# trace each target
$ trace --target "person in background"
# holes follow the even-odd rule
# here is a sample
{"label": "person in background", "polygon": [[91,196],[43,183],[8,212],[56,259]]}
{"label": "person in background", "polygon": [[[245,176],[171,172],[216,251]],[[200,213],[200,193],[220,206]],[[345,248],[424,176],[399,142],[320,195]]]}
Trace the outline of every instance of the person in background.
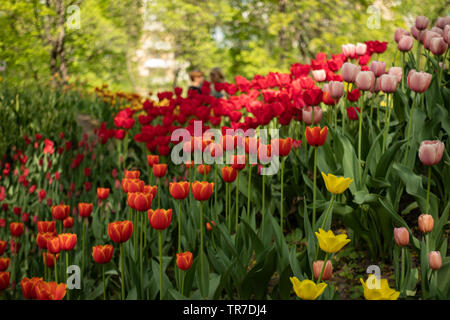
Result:
{"label": "person in background", "polygon": [[204,81],[204,77],[203,72],[202,72],[198,70],[194,70],[190,72],[189,71],[189,76],[192,83],[191,84],[188,89],[188,91],[190,90],[194,90],[201,94],[201,89]]}
{"label": "person in background", "polygon": [[212,86],[211,91],[211,95],[217,98],[221,98],[224,97],[223,90],[221,85],[225,80],[225,78],[223,74],[221,69],[217,67],[214,67],[210,72],[210,79]]}

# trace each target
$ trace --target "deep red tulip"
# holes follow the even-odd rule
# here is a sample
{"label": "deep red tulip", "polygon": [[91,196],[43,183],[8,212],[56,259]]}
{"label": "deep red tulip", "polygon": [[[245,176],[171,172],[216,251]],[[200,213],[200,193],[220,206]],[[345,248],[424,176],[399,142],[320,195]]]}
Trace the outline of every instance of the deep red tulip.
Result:
{"label": "deep red tulip", "polygon": [[100,200],[106,200],[108,198],[110,191],[110,189],[108,188],[97,188],[97,198]]}
{"label": "deep red tulip", "polygon": [[79,203],[78,206],[78,212],[81,217],[89,217],[91,214],[93,210],[93,204],[91,203]]}
{"label": "deep red tulip", "polygon": [[204,175],[205,173],[205,167],[206,169],[206,174],[210,174],[209,173],[211,169],[211,166],[209,165],[200,164],[197,169],[199,174]]}
{"label": "deep red tulip", "polygon": [[152,169],[153,171],[153,175],[156,177],[164,177],[167,171],[167,164],[154,164]]}
{"label": "deep red tulip", "polygon": [[22,289],[23,295],[26,299],[31,299],[36,298],[35,287],[36,286],[38,282],[43,281],[43,278],[36,277],[30,278],[25,277],[21,280],[20,285]]}
{"label": "deep red tulip", "polygon": [[63,220],[67,218],[69,214],[70,210],[70,206],[69,205],[59,204],[61,205],[52,206],[51,211],[52,209],[52,215],[53,219],[58,220]]}
{"label": "deep red tulip", "polygon": [[325,127],[321,129],[320,126],[317,126],[312,128],[308,126],[307,125],[305,132],[305,134],[308,144],[312,146],[321,146],[325,143],[327,135],[328,129],[327,125]]}
{"label": "deep red tulip", "polygon": [[130,207],[135,210],[142,212],[144,212],[150,209],[152,203],[153,197],[151,193],[136,192],[138,193],[128,193],[127,196],[127,202]]}
{"label": "deep red tulip", "polygon": [[0,255],[3,255],[6,250],[7,246],[7,241],[1,240],[0,241]]}
{"label": "deep red tulip", "polygon": [[166,209],[158,209],[154,210],[150,209],[149,211],[148,209],[148,219],[152,228],[156,229],[157,230],[163,230],[167,229],[170,225],[172,216],[172,209],[164,210]]}
{"label": "deep red tulip", "polygon": [[58,235],[59,243],[60,241],[60,246],[61,250],[65,251],[69,251],[73,250],[73,249],[77,243],[77,234],[67,233],[62,233]]}
{"label": "deep red tulip", "polygon": [[103,246],[102,245],[98,245],[92,248],[92,256],[95,262],[99,264],[105,264],[110,262],[113,256],[113,246],[108,244]]}
{"label": "deep red tulip", "polygon": [[52,235],[56,235],[56,222],[54,221],[39,221],[37,222],[38,232],[41,233],[51,233]]}
{"label": "deep red tulip", "polygon": [[179,269],[183,270],[187,270],[191,268],[193,261],[193,255],[191,252],[187,251],[182,253],[177,253],[177,257],[176,262]]}
{"label": "deep red tulip", "polygon": [[0,257],[0,272],[6,271],[7,270],[9,266],[10,260],[9,258],[4,258]]}
{"label": "deep red tulip", "polygon": [[108,228],[108,234],[110,238],[113,242],[120,243],[126,242],[131,237],[133,230],[133,224],[130,220],[126,220],[124,221],[118,221],[109,223]]}
{"label": "deep red tulip", "polygon": [[52,233],[38,233],[36,237],[36,243],[40,249],[47,249],[48,247],[48,241],[54,237],[54,234]]}
{"label": "deep red tulip", "polygon": [[11,223],[10,224],[10,232],[13,237],[19,237],[23,234],[24,230],[24,225],[23,223],[13,222]]}
{"label": "deep red tulip", "polygon": [[67,216],[67,218],[63,220],[63,224],[64,228],[69,229],[67,228],[72,228],[74,223],[74,218],[69,216],[68,218]]}
{"label": "deep red tulip", "polygon": [[15,207],[14,206],[13,211],[15,215],[20,215],[22,211],[22,208],[20,207]]}
{"label": "deep red tulip", "polygon": [[231,183],[235,181],[237,177],[238,171],[234,169],[234,168],[230,166],[227,166],[222,168],[222,174],[223,180],[227,183]]}
{"label": "deep red tulip", "polygon": [[43,252],[43,263],[49,268],[54,268],[55,264],[55,259],[58,260],[59,256],[59,254],[55,254],[57,255],[47,252]]}
{"label": "deep red tulip", "polygon": [[180,181],[182,182],[171,182],[169,185],[169,191],[170,193],[173,198],[178,200],[185,199],[189,195],[190,187],[190,183],[185,181]]}
{"label": "deep red tulip", "polygon": [[248,158],[244,155],[231,155],[230,160],[231,165],[234,169],[239,171],[245,168],[247,159]]}
{"label": "deep red tulip", "polygon": [[10,272],[0,272],[0,292],[8,288],[9,287],[10,279]]}

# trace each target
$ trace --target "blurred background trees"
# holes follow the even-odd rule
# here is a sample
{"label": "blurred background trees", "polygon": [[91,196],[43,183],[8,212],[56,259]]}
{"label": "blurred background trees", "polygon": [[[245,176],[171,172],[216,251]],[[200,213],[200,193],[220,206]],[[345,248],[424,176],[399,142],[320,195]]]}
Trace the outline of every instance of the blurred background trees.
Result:
{"label": "blurred background trees", "polygon": [[[59,82],[77,77],[88,80],[93,84],[109,83],[115,89],[144,91],[186,85],[188,70],[199,69],[207,72],[215,66],[221,67],[230,81],[237,74],[250,77],[257,73],[264,74],[270,71],[287,72],[291,63],[308,61],[321,51],[339,53],[341,44],[372,40],[391,41],[386,58],[394,61],[393,33],[397,27],[409,28],[416,16],[422,14],[428,16],[432,22],[439,16],[448,15],[448,3],[444,0],[424,0],[419,2],[412,0],[384,1],[346,0],[122,0],[0,0],[0,60],[7,62],[6,81],[16,84],[35,81],[44,82],[50,81]],[[79,28],[73,27],[77,20],[79,14]]]}

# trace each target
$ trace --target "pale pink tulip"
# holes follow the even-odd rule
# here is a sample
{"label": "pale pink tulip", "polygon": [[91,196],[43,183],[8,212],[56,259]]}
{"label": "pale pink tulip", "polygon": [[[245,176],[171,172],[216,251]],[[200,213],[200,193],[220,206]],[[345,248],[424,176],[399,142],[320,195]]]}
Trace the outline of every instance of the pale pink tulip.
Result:
{"label": "pale pink tulip", "polygon": [[348,62],[344,63],[341,70],[341,74],[344,81],[352,83],[354,82],[358,73],[360,72],[361,68],[361,67]]}
{"label": "pale pink tulip", "polygon": [[405,35],[401,37],[398,43],[398,49],[403,52],[407,52],[411,50],[413,46],[414,42],[414,38],[410,36]]}
{"label": "pale pink tulip", "polygon": [[[303,120],[307,125],[311,125],[312,123],[312,107],[308,106],[302,109],[302,116]],[[314,124],[316,124],[320,122],[322,118],[323,114],[323,112],[321,108],[317,106],[315,107],[314,108]]]}
{"label": "pale pink tulip", "polygon": [[375,76],[374,72],[370,71],[360,71],[356,77],[355,82],[358,89],[364,91],[369,91],[374,89],[375,81]]}
{"label": "pale pink tulip", "polygon": [[429,23],[429,21],[427,17],[423,16],[418,16],[416,19],[415,24],[415,26],[418,30],[422,30],[426,29]]}
{"label": "pale pink tulip", "polygon": [[388,93],[393,93],[396,91],[398,83],[396,76],[387,74],[385,74],[380,77],[380,88],[383,92]]}
{"label": "pale pink tulip", "polygon": [[386,65],[386,63],[381,61],[372,61],[370,65],[370,71],[372,71],[376,77],[378,77],[385,73]]}
{"label": "pale pink tulip", "polygon": [[422,71],[418,72],[416,70],[412,69],[413,70],[410,70],[408,74],[407,81],[409,88],[413,91],[418,93],[422,93],[426,91],[428,88],[430,84],[432,79],[432,75],[428,73]]}
{"label": "pale pink tulip", "polygon": [[420,144],[419,151],[419,157],[422,163],[427,166],[435,165],[439,163],[442,159],[445,147],[444,143],[438,140],[425,140]]}
{"label": "pale pink tulip", "polygon": [[439,270],[442,266],[442,259],[440,251],[431,251],[428,256],[429,267],[433,270]]}

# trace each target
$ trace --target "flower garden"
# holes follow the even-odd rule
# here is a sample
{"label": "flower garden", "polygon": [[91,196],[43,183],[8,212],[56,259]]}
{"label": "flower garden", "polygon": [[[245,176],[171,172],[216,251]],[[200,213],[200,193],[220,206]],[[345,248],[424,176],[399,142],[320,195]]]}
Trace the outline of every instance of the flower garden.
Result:
{"label": "flower garden", "polygon": [[[419,16],[410,30],[397,29],[391,40],[342,45],[341,52],[318,52],[310,63],[295,62],[288,73],[272,72],[249,79],[237,75],[232,82],[203,83],[200,91],[178,88],[146,95],[111,90],[107,85],[90,88],[87,82],[78,80],[50,89],[38,85],[23,93],[6,85],[2,87],[0,120],[3,145],[0,151],[0,300],[137,300],[232,299],[330,300],[343,299],[398,300],[450,300],[450,259],[448,247],[450,200],[450,130],[449,17],[441,17],[432,25],[427,17]],[[92,131],[79,123],[79,110],[88,110],[94,122]],[[397,48],[392,66],[385,63],[383,55],[389,45]],[[220,99],[212,95],[212,90],[225,93]]]}

